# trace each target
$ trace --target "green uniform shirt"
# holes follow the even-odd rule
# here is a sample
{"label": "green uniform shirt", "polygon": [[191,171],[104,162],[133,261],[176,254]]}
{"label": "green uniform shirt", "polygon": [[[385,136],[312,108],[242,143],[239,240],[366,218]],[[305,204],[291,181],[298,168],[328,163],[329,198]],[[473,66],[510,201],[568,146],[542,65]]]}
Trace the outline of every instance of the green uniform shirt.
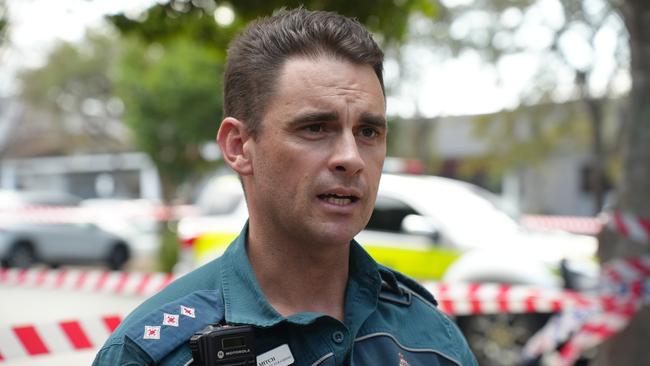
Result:
{"label": "green uniform shirt", "polygon": [[287,344],[297,365],[386,365],[395,366],[476,365],[476,361],[456,325],[437,309],[433,297],[413,280],[379,265],[354,240],[350,244],[350,269],[345,298],[345,322],[323,314],[306,312],[283,317],[268,303],[257,282],[246,253],[247,226],[221,257],[178,279],[134,310],[119,326],[98,353],[93,364],[97,366],[132,365],[189,365],[193,362],[188,340],[196,332],[213,323],[246,324],[255,326],[255,348],[258,355]]}

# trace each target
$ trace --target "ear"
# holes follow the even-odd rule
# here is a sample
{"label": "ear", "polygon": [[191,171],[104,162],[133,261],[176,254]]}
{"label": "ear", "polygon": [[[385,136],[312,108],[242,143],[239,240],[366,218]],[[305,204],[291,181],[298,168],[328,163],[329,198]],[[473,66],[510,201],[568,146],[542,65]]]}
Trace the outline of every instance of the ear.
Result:
{"label": "ear", "polygon": [[222,122],[218,132],[216,140],[220,147],[224,160],[233,170],[241,175],[250,175],[252,171],[251,155],[245,145],[249,142],[252,142],[252,138],[248,133],[246,126],[239,120],[231,117],[227,117]]}

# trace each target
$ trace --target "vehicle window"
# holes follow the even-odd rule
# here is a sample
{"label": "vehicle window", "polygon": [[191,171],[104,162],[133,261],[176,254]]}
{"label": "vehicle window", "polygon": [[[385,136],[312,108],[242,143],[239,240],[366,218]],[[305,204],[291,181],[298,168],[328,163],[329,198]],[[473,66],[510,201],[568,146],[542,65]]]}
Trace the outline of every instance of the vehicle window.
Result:
{"label": "vehicle window", "polygon": [[28,205],[43,206],[75,206],[79,205],[81,198],[64,192],[56,191],[0,191],[0,208],[16,208]]}
{"label": "vehicle window", "polygon": [[239,181],[236,176],[219,176],[211,180],[200,193],[196,203],[203,213],[207,215],[220,215],[232,212],[240,203],[244,198],[243,192]]}
{"label": "vehicle window", "polygon": [[405,203],[397,199],[379,196],[377,199],[374,209],[366,229],[382,231],[394,232],[396,233],[401,232],[401,225],[405,216],[412,214],[418,214],[414,209]]}
{"label": "vehicle window", "polygon": [[422,195],[417,204],[427,208],[425,215],[444,228],[445,235],[448,239],[474,247],[493,244],[492,241],[485,241],[488,237],[501,238],[510,237],[516,234],[519,229],[518,223],[505,212],[500,209],[498,198],[488,192],[469,184],[463,184],[459,182],[442,182],[429,190],[426,195]]}
{"label": "vehicle window", "polygon": [[81,200],[80,198],[63,192],[27,192],[24,196],[24,201],[28,204],[33,205],[56,206],[78,206]]}

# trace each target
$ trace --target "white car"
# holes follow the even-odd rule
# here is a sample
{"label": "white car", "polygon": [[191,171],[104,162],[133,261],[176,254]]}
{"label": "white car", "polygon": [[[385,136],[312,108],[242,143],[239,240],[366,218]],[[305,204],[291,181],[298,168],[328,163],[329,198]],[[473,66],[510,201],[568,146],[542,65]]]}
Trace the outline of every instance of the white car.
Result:
{"label": "white car", "polygon": [[[525,229],[504,209],[498,196],[472,184],[446,178],[431,176],[382,174],[375,208],[367,226],[356,238],[377,261],[419,279],[442,279],[452,281],[497,282],[555,287],[562,286],[562,279],[558,274],[579,268],[588,275],[579,279],[585,287],[597,269],[593,264],[597,246],[596,238],[562,232],[533,231]],[[186,270],[220,255],[239,231],[247,219],[247,211],[240,182],[235,175],[219,175],[207,184],[198,197],[197,204],[204,212],[203,216],[183,218],[179,223],[178,232],[185,249],[179,267]]]}

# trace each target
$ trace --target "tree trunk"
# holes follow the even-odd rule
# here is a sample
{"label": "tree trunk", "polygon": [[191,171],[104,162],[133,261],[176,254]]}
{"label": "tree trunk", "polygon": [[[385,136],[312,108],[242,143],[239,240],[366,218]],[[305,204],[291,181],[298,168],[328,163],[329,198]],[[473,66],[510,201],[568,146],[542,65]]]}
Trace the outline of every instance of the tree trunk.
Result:
{"label": "tree trunk", "polygon": [[585,104],[589,114],[592,130],[592,155],[590,165],[590,175],[589,177],[591,190],[593,197],[593,213],[598,214],[603,207],[605,192],[604,181],[606,160],[604,148],[602,132],[603,128],[603,107],[604,99],[601,100],[585,96]]}
{"label": "tree trunk", "polygon": [[[632,87],[630,92],[628,121],[623,142],[623,172],[618,191],[618,210],[646,218],[650,218],[650,0],[623,0],[621,6],[622,13],[629,35],[631,62],[630,69],[632,80]],[[645,306],[633,318],[626,329],[611,338],[601,347],[594,365],[650,365],[650,348],[647,343],[650,338],[650,306]],[[606,262],[614,258],[637,256],[650,252],[650,244],[634,242],[616,233],[606,232],[601,235],[599,253],[601,261]]]}

